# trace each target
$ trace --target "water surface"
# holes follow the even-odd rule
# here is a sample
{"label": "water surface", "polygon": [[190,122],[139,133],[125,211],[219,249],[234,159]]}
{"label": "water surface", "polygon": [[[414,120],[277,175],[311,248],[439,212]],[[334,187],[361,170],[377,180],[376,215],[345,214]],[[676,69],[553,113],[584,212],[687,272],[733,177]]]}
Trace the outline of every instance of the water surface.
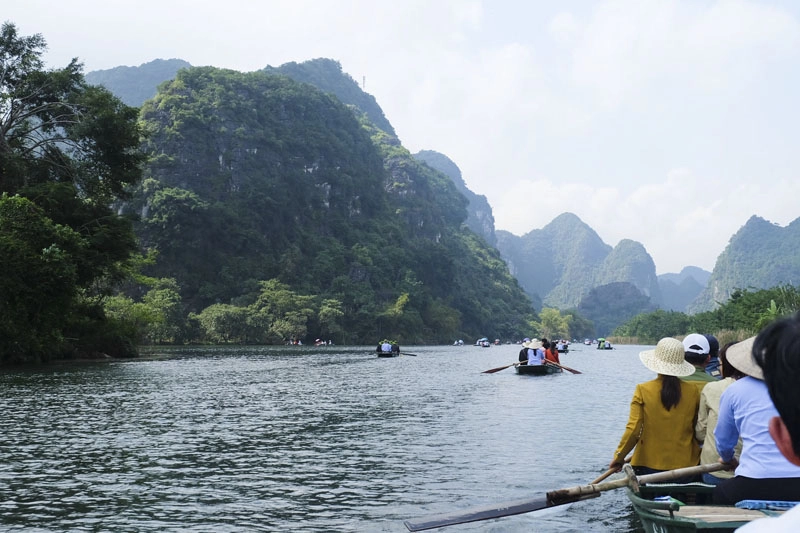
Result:
{"label": "water surface", "polygon": [[[623,432],[635,384],[654,377],[637,359],[642,346],[620,346],[603,352],[581,344],[561,356],[561,363],[584,372],[537,377],[516,375],[512,368],[488,375],[481,371],[515,362],[519,346],[404,347],[417,356],[379,359],[366,347],[201,347],[155,350],[165,359],[64,365],[2,371],[0,381],[0,529],[34,531],[319,531],[406,532],[403,521],[431,514],[537,496],[549,490],[588,483],[604,471]],[[638,524],[621,489],[595,499],[541,512],[439,529],[443,532],[638,531]]]}

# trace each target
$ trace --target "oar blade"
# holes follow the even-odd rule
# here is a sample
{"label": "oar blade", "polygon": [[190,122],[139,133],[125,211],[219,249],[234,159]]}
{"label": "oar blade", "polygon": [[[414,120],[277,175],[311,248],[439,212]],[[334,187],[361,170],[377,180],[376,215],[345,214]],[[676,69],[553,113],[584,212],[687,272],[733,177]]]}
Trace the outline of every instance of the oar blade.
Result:
{"label": "oar blade", "polygon": [[479,521],[526,513],[547,508],[548,506],[547,499],[544,495],[535,499],[526,499],[506,502],[494,505],[473,508],[459,512],[449,512],[427,516],[414,520],[403,521],[409,531],[414,532],[470,522]]}

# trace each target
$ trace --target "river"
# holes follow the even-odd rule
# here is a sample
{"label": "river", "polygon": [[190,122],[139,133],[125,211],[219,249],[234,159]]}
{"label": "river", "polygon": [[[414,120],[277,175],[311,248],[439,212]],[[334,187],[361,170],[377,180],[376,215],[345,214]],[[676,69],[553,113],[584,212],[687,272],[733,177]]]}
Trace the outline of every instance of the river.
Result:
{"label": "river", "polygon": [[[189,347],[152,349],[160,358],[115,362],[57,364],[45,367],[0,371],[0,524],[1,530],[122,532],[209,531],[406,532],[403,520],[540,495],[548,490],[586,484],[603,473],[623,432],[635,384],[655,377],[637,358],[643,346],[622,346],[603,351],[578,344],[560,362],[581,372],[538,377],[517,375],[512,367],[490,375],[481,371],[516,362],[518,345],[502,345],[489,348],[444,346],[403,347],[415,355],[378,359],[369,347]],[[622,489],[594,499],[544,511],[442,528],[440,532],[641,531]]]}

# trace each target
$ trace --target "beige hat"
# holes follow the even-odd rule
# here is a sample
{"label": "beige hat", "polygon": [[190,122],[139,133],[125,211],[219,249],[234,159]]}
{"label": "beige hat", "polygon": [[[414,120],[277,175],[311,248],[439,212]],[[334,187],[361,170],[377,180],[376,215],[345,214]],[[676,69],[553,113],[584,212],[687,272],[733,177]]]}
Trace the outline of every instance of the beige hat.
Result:
{"label": "beige hat", "polygon": [[737,343],[729,347],[726,352],[726,356],[729,363],[733,365],[735,368],[749,376],[756,378],[763,381],[764,377],[762,368],[757,364],[752,355],[755,336]]}
{"label": "beige hat", "polygon": [[541,341],[537,339],[533,339],[527,343],[523,344],[523,347],[533,349],[538,349],[543,347],[541,346],[543,346]]}
{"label": "beige hat", "polygon": [[682,342],[673,338],[667,337],[660,340],[657,344],[655,349],[646,351],[640,352],[640,359],[647,368],[659,374],[681,377],[690,375],[695,372],[695,366],[684,360],[684,347]]}

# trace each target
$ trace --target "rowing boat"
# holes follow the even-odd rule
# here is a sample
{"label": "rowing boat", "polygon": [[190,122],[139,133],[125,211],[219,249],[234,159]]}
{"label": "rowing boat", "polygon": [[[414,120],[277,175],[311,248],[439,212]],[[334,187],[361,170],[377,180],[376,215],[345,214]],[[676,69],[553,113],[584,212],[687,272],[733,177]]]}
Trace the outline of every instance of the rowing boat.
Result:
{"label": "rowing boat", "polygon": [[699,531],[705,533],[726,533],[731,532],[755,519],[778,515],[781,511],[748,509],[725,505],[714,505],[710,503],[713,486],[701,483],[687,484],[653,484],[628,487],[627,494],[644,528],[647,533],[683,533]]}
{"label": "rowing boat", "polygon": [[552,365],[546,364],[541,365],[517,365],[516,368],[517,373],[521,375],[544,375],[558,373],[562,372],[561,368]]}
{"label": "rowing boat", "polygon": [[393,357],[397,357],[400,355],[400,351],[396,352],[391,351],[387,352],[382,351],[378,351],[376,352],[378,357],[386,357],[384,358]]}

